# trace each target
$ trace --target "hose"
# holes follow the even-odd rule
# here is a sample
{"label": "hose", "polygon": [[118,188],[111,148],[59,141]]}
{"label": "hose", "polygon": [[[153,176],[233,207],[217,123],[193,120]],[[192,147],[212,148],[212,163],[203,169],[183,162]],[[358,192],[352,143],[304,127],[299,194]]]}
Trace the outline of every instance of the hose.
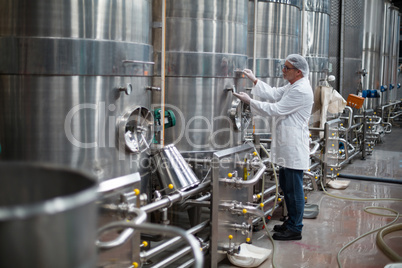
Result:
{"label": "hose", "polygon": [[[400,215],[399,212],[389,208],[369,206],[364,208],[364,211],[370,214],[388,217],[396,217],[393,221],[385,225],[374,230],[368,232],[358,237],[351,241],[340,249],[337,256],[338,267],[342,268],[340,260],[340,254],[348,247],[357,241],[364,237],[377,231],[382,230],[386,228],[387,232],[384,235],[395,230],[393,229],[395,228],[387,229],[398,220]],[[323,180],[321,180],[321,186],[325,194],[335,198],[347,200],[360,201],[402,201],[402,199],[392,198],[357,198],[345,197],[333,195],[327,192],[323,185]],[[391,255],[395,256],[389,250],[383,241],[378,242],[379,240],[378,236],[381,232],[377,236],[377,245],[380,243],[379,247],[387,256]],[[369,210],[374,209],[386,210],[394,213],[394,215],[374,213]],[[395,225],[398,226],[400,225]]]}
{"label": "hose", "polygon": [[383,178],[366,176],[350,174],[339,174],[338,177],[351,179],[360,180],[372,181],[379,182],[391,183],[402,184],[402,180],[391,179],[387,178]]}
{"label": "hose", "polygon": [[[340,260],[340,255],[343,251],[345,249],[362,238],[377,231],[378,231],[390,226],[396,222],[399,218],[399,212],[396,211],[392,209],[380,207],[368,207],[364,208],[364,211],[371,214],[389,217],[391,217],[395,216],[395,219],[391,222],[386,225],[382,226],[378,228],[368,232],[358,237],[351,241],[343,247],[342,247],[340,251],[338,252],[337,257],[338,266],[341,268],[342,268],[342,266]],[[395,215],[379,214],[367,211],[369,210],[367,209],[374,209],[387,210],[391,212],[395,213]]]}
{"label": "hose", "polygon": [[402,230],[402,224],[398,224],[384,228],[379,232],[378,232],[376,240],[377,244],[378,247],[394,262],[402,262],[402,257],[392,250],[385,242],[383,238],[385,235],[390,233],[396,231]]}

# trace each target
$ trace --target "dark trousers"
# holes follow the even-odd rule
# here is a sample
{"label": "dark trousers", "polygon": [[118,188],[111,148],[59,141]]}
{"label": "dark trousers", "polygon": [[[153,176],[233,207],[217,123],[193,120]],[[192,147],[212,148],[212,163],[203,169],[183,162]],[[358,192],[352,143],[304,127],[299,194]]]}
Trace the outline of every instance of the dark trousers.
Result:
{"label": "dark trousers", "polygon": [[279,171],[279,183],[282,190],[284,194],[285,202],[287,207],[288,213],[288,219],[286,225],[289,230],[296,232],[301,232],[303,226],[302,222],[303,218],[305,201],[304,197],[303,184],[303,170],[298,170],[286,168],[281,167]]}

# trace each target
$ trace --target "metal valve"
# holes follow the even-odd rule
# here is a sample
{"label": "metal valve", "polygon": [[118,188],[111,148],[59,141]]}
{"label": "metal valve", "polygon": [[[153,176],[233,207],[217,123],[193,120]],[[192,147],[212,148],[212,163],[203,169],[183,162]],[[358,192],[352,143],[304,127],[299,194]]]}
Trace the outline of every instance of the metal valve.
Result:
{"label": "metal valve", "polygon": [[233,87],[226,87],[224,90],[228,92],[228,91],[232,91],[232,93],[237,93],[236,90],[235,85],[231,86]]}
{"label": "metal valve", "polygon": [[127,83],[125,87],[120,87],[119,88],[118,87],[119,91],[124,91],[126,95],[130,95],[132,91],[132,87],[131,83]]}
{"label": "metal valve", "polygon": [[161,88],[159,87],[147,86],[146,89],[151,91],[155,90],[156,91],[161,91]]}

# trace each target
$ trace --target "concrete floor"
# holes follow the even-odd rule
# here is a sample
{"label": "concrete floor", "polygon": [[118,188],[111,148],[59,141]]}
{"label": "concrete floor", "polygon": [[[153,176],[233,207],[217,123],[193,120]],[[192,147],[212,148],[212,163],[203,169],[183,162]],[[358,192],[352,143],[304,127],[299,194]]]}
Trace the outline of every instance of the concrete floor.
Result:
{"label": "concrete floor", "polygon": [[[352,201],[333,198],[320,191],[309,193],[308,203],[319,205],[320,213],[316,219],[304,219],[303,238],[299,241],[275,241],[275,261],[276,267],[286,268],[295,267],[299,268],[316,267],[338,267],[337,260],[337,254],[342,247],[355,238],[367,232],[387,224],[392,221],[393,217],[382,217],[366,213],[363,209],[368,206],[376,206],[394,209],[402,213],[402,202],[392,201]],[[344,167],[340,173],[363,175],[401,180],[402,176],[402,128],[394,128],[391,134],[387,134],[383,139],[383,143],[377,145],[372,155],[368,156],[366,160],[355,159],[352,163]],[[341,263],[344,268],[352,267],[356,268],[383,267],[391,262],[386,255],[379,250],[376,244],[376,232],[363,238],[343,251],[340,256]],[[339,196],[373,198],[402,198],[402,184],[372,182],[351,180],[349,187],[344,190],[327,189],[329,193]],[[385,240],[392,249],[402,256],[402,230],[385,236]],[[253,233],[253,245],[265,248],[272,249],[272,245],[264,230]],[[280,213],[268,223],[268,229],[272,235],[273,225],[281,223],[278,219]],[[219,268],[228,268],[237,267],[230,263],[228,258],[219,263]],[[258,267],[265,268],[272,267],[272,256]],[[402,217],[395,223],[402,223]],[[389,212],[376,210],[376,212],[385,213]]]}

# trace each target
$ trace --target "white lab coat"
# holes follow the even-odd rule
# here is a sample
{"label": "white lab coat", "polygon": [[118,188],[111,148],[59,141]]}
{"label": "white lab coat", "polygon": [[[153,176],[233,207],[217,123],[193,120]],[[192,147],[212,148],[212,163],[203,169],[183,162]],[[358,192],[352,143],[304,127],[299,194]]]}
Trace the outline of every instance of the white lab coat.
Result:
{"label": "white lab coat", "polygon": [[250,93],[268,101],[258,101],[253,99],[250,103],[251,111],[254,115],[267,116],[272,117],[271,133],[272,131],[271,156],[272,162],[283,167],[300,170],[307,170],[309,167],[309,130],[308,126],[313,104],[313,92],[308,78],[301,78],[293,84],[288,84],[283,87],[271,87],[265,83],[259,80]]}

